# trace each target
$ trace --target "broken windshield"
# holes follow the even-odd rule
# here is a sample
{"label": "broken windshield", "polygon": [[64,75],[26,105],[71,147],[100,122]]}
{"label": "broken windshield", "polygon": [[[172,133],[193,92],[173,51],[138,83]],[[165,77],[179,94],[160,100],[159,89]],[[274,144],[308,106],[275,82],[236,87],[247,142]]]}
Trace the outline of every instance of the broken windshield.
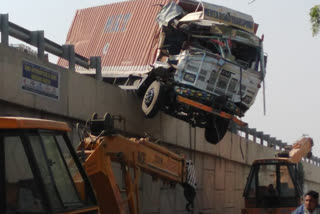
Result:
{"label": "broken windshield", "polygon": [[212,36],[208,37],[198,36],[193,36],[191,44],[192,47],[203,50],[206,52],[212,53],[220,56],[226,59],[231,62],[243,67],[252,69],[258,72],[259,66],[259,61],[260,57],[259,48],[251,45],[234,40]]}
{"label": "broken windshield", "polygon": [[[164,8],[157,16],[157,20],[162,30],[159,44],[160,54],[157,61],[165,61],[169,55],[178,55],[186,51],[191,51],[195,49],[199,52],[203,52],[207,54],[214,54],[213,57],[218,58],[223,58],[227,61],[246,69],[257,71],[264,68],[264,61],[259,59],[263,56],[262,44],[260,38],[255,35],[253,28],[249,31],[243,30],[240,26],[236,27],[232,24],[213,20],[212,17],[204,16],[201,11],[187,13],[178,5],[171,3]],[[252,17],[232,11],[235,16],[244,18],[253,23]],[[217,8],[224,9],[217,5],[206,4],[206,7],[213,9]],[[224,8],[226,11],[230,9]]]}

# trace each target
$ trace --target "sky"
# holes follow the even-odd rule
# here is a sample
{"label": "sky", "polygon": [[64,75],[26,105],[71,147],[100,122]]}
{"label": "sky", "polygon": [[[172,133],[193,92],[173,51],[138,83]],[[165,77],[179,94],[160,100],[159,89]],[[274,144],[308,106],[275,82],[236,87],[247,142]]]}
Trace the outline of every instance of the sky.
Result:
{"label": "sky", "polygon": [[[263,114],[263,101],[262,90],[260,90],[255,103],[248,111],[243,119],[249,126],[290,144],[299,139],[304,135],[308,135],[314,139],[315,145],[313,151],[314,156],[320,157],[320,111],[320,69],[320,35],[312,38],[311,25],[309,19],[309,11],[312,6],[320,4],[320,0],[256,0],[250,4],[251,0],[205,0],[207,2],[228,7],[252,15],[255,21],[259,25],[258,36],[264,35],[264,50],[268,55],[268,60],[266,80],[266,115]],[[1,0],[0,14],[9,13],[9,21],[30,30],[44,30],[45,37],[61,45],[65,43],[66,37],[76,11],[78,9],[107,4],[118,1],[114,0],[57,0],[53,1],[33,0]]]}

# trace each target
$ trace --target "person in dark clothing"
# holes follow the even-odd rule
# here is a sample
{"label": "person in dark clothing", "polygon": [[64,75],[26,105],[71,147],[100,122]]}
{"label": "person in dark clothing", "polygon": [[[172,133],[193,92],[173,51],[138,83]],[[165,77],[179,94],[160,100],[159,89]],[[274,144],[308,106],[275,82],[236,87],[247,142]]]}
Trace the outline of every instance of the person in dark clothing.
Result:
{"label": "person in dark clothing", "polygon": [[291,213],[293,214],[320,214],[320,207],[318,203],[319,196],[318,192],[312,190],[308,192],[307,192],[304,197],[304,204],[300,205],[296,210]]}

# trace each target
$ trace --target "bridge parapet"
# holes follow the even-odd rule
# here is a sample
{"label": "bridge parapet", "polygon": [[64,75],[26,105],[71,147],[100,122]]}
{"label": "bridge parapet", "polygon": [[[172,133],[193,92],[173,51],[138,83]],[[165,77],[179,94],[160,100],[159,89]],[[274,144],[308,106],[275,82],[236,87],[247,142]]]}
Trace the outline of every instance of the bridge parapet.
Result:
{"label": "bridge parapet", "polygon": [[87,69],[96,69],[96,79],[102,80],[101,75],[101,56],[94,56],[89,59],[76,53],[75,54],[74,45],[67,44],[62,46],[44,37],[44,31],[31,31],[13,23],[9,21],[9,14],[0,14],[0,23],[1,41],[2,45],[9,46],[9,36],[13,37],[37,48],[37,54],[40,59],[44,59],[45,55],[45,51],[63,59],[67,60],[69,65],[69,70],[75,71],[76,64]]}
{"label": "bridge parapet", "polygon": [[[233,133],[237,133],[241,136],[245,138],[246,140],[250,140],[249,139],[255,143],[268,147],[270,147],[280,151],[284,150],[286,146],[290,145],[289,144],[273,137],[260,131],[258,131],[254,128],[242,127],[235,127],[237,128],[233,129]],[[303,162],[304,161],[310,164],[320,167],[320,158],[316,157],[317,156],[313,156],[310,158],[303,158]]]}

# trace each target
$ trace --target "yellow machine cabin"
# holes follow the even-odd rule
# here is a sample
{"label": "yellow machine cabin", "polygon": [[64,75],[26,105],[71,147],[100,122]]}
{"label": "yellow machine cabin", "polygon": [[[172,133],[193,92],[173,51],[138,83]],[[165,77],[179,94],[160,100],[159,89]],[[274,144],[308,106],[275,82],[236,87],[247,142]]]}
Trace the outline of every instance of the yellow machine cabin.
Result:
{"label": "yellow machine cabin", "polygon": [[289,150],[279,153],[277,158],[255,160],[252,165],[251,170],[247,179],[247,183],[243,195],[245,199],[245,209],[242,210],[242,214],[260,214],[264,213],[273,214],[289,214],[299,206],[301,202],[301,197],[303,193],[302,185],[303,179],[299,176],[298,163],[305,157],[311,157],[311,149],[313,145],[313,140],[310,138],[304,137],[287,149]]}
{"label": "yellow machine cabin", "polygon": [[1,213],[11,214],[12,213],[98,213],[98,208],[96,198],[87,176],[68,138],[67,133],[70,129],[66,123],[44,120],[26,118],[10,117],[1,117],[0,120],[0,185],[0,207]]}

